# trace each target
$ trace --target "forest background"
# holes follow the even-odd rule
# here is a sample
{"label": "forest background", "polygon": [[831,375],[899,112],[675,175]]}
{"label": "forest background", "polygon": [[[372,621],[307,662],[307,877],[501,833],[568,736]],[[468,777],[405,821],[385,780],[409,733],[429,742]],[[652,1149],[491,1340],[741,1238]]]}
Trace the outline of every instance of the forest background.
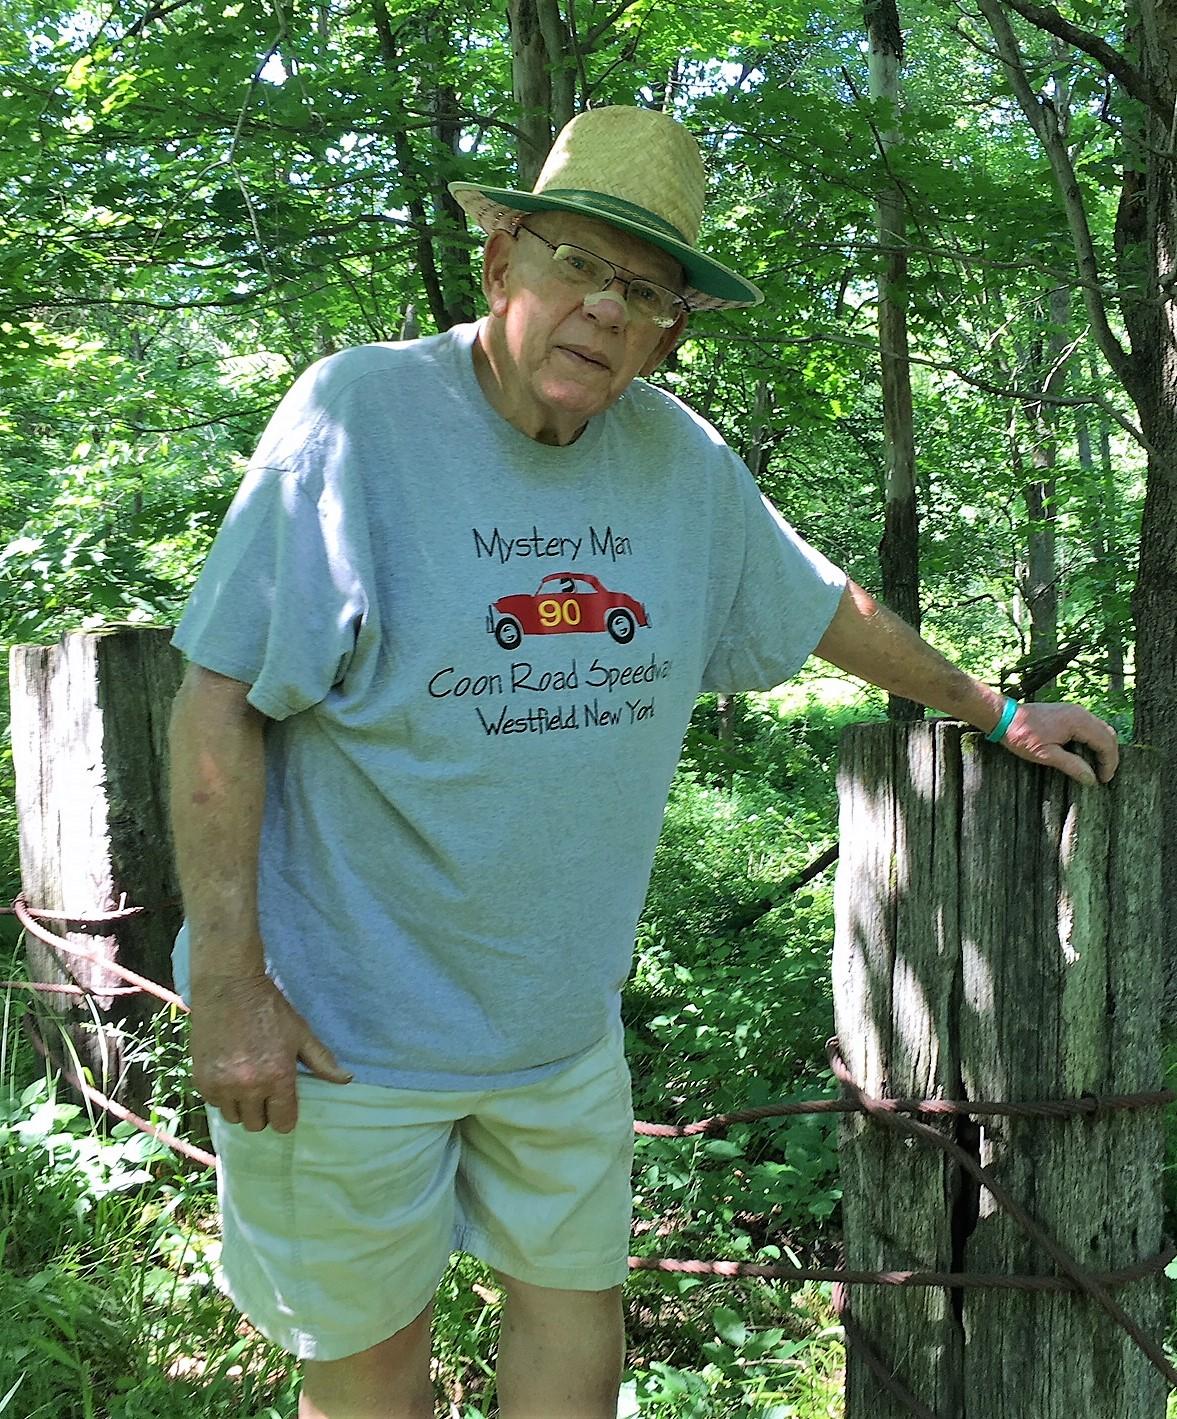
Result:
{"label": "forest background", "polygon": [[[713,182],[701,245],[764,288],[762,307],[698,315],[658,380],[718,425],[795,527],[966,668],[1017,695],[1081,699],[1136,736],[1172,751],[1177,737],[1177,379],[1171,306],[1177,263],[1173,177],[1177,20],[1154,0],[1047,7],[1022,0],[803,5],[794,0],[516,0],[490,11],[469,1],[157,0],[101,5],[0,2],[0,438],[0,644],[44,641],[67,629],[114,622],[173,623],[265,421],[295,373],[348,344],[426,335],[479,312],[479,240],[444,189],[456,177],[530,186],[556,130],[586,104],[637,103],[673,111],[698,136]],[[649,1102],[726,1075],[711,1049],[733,1048],[765,1094],[819,1082],[828,1015],[828,889],[784,889],[836,836],[831,780],[836,728],[849,714],[882,713],[882,704],[828,679],[786,697],[721,707],[701,705],[672,801],[629,1003],[632,1047],[665,1064]],[[748,1376],[766,1353],[822,1390],[824,1369],[777,1353],[825,1334],[822,1304],[759,1355],[730,1295],[671,1365],[655,1341],[629,1381],[635,1405],[657,1413],[659,1385],[702,1383],[707,1405],[725,1384],[749,1406]],[[725,1196],[719,1213],[764,1218],[772,1188],[795,1245],[819,1255],[834,1245],[837,1199],[829,1130],[794,1128],[791,1152],[757,1154],[759,1201]],[[41,1166],[47,1139],[82,1135],[8,1044],[0,1061],[12,1117]],[[641,1177],[661,1207],[715,1216],[717,1195],[651,1149]],[[82,1170],[91,1202],[142,1184],[138,1157]],[[0,806],[0,897],[18,889],[15,814]],[[793,1396],[745,1412],[834,1414],[836,1399]],[[200,1280],[165,1242],[152,1241],[172,1285]],[[1177,834],[1167,833],[1165,874],[1177,888]],[[11,803],[11,762],[0,749],[0,802]],[[53,1253],[48,1245],[23,1260],[29,1276]],[[770,1019],[782,991],[802,1002]],[[286,1399],[271,1357],[260,1370]],[[455,1348],[451,1380],[471,1369]]]}

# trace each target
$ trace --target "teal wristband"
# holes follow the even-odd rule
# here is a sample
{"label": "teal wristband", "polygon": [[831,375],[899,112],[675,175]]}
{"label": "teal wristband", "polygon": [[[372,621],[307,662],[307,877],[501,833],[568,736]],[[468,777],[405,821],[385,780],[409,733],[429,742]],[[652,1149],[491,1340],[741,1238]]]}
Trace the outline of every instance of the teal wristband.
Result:
{"label": "teal wristband", "polygon": [[1011,724],[1018,708],[1018,702],[1012,698],[1006,697],[1001,717],[995,727],[985,737],[988,742],[997,743],[1003,739]]}

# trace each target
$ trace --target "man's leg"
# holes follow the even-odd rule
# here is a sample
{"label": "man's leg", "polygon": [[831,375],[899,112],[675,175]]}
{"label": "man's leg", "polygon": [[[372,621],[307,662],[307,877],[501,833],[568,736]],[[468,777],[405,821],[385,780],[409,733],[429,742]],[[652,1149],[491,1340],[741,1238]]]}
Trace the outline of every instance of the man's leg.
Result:
{"label": "man's leg", "polygon": [[616,1419],[625,1348],[620,1286],[599,1292],[564,1290],[533,1286],[496,1271],[506,1294],[499,1337],[497,1383],[501,1419]]}
{"label": "man's leg", "polygon": [[433,1391],[430,1376],[430,1327],[433,1308],[432,1303],[414,1321],[388,1339],[364,1351],[337,1360],[304,1362],[298,1419],[434,1419]]}

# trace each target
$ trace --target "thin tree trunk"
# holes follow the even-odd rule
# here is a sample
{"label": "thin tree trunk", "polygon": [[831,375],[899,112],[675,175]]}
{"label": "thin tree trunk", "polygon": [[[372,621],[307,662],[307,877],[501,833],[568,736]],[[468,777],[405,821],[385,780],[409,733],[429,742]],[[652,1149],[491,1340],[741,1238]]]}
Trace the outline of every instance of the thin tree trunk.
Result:
{"label": "thin tree trunk", "polygon": [[446,161],[433,167],[431,175],[433,200],[442,232],[453,231],[456,240],[450,241],[442,236],[445,301],[447,320],[450,325],[475,320],[475,282],[471,262],[471,248],[463,240],[469,231],[464,211],[448,190],[448,181],[456,173],[462,129],[456,93],[452,86],[440,85],[434,91],[434,109],[437,116],[433,128],[434,138]]}
{"label": "thin tree trunk", "polygon": [[[1025,405],[1025,412],[1034,434],[1032,456],[1036,476],[1023,491],[1028,520],[1026,601],[1030,619],[1029,659],[1032,665],[1050,660],[1058,651],[1059,579],[1056,534],[1057,407],[1041,402]],[[1038,384],[1044,394],[1059,395],[1065,382],[1067,330],[1070,317],[1068,289],[1057,288],[1049,293],[1049,329],[1044,348],[1039,341]],[[1052,677],[1035,696],[1047,701],[1057,698]]]}
{"label": "thin tree trunk", "polygon": [[744,461],[754,479],[759,479],[763,471],[767,453],[767,437],[771,403],[770,387],[766,379],[761,378],[757,384],[751,417],[750,430],[743,454]]}
{"label": "thin tree trunk", "polygon": [[[1095,494],[1095,515],[1091,539],[1091,548],[1100,580],[1101,638],[1105,653],[1109,692],[1114,695],[1122,694],[1124,687],[1124,647],[1108,585],[1120,564],[1120,556],[1116,538],[1114,484],[1111,479],[1110,441],[1105,417],[1100,417],[1100,464],[1096,464],[1091,436],[1091,423],[1087,406],[1078,405],[1074,408],[1078,459],[1086,484]],[[1093,386],[1099,377],[1093,362],[1088,374]]]}
{"label": "thin tree trunk", "polygon": [[539,25],[547,55],[551,96],[550,103],[550,116],[553,134],[558,133],[573,117],[575,110],[575,64],[569,33],[560,10],[559,0],[536,0]]}
{"label": "thin tree trunk", "polygon": [[[1115,559],[1114,565],[1121,566],[1123,551],[1120,547],[1116,531],[1118,502],[1116,481],[1111,452],[1110,428],[1106,415],[1100,414],[1100,457],[1105,525],[1108,530],[1108,556]],[[1109,660],[1109,689],[1114,693],[1123,695],[1125,688],[1125,644],[1118,619],[1109,613],[1108,646]]]}
{"label": "thin tree trunk", "polygon": [[[884,533],[880,547],[883,598],[893,611],[918,630],[920,625],[918,514],[916,499],[913,421],[906,315],[906,284],[907,268],[905,199],[900,183],[889,173],[876,201],[881,253],[879,271],[879,329],[886,465]],[[866,0],[865,22],[869,43],[870,92],[872,99],[888,101],[896,119],[878,134],[883,164],[900,141],[897,116],[901,100],[900,71],[903,54],[902,34],[895,0]],[[891,694],[888,711],[892,719],[912,721],[923,719],[924,708],[914,702]]]}
{"label": "thin tree trunk", "polygon": [[[433,318],[439,330],[447,330],[452,323],[433,248],[424,198],[429,183],[422,175],[404,123],[395,119],[391,126],[393,148],[405,197],[405,204],[413,223],[418,270]],[[402,106],[391,90],[400,79],[400,55],[385,0],[372,0],[373,16],[382,59],[388,72],[390,82],[389,107],[398,114]]]}

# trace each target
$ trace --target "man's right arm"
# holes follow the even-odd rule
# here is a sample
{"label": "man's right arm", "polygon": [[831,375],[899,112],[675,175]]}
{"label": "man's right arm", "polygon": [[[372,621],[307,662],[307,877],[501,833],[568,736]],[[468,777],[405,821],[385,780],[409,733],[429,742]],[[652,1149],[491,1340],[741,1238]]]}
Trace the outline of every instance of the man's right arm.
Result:
{"label": "man's right arm", "polygon": [[265,789],[264,752],[265,718],[247,702],[249,686],[192,664],[173,704],[170,735],[171,810],[176,856],[190,940],[191,1045],[195,1086],[207,1102],[219,1109],[227,1121],[257,1131],[269,1125],[282,1133],[297,1122],[296,1062],[300,1057],[319,1076],[342,1084],[350,1079],[266,974],[257,903],[258,856]]}

